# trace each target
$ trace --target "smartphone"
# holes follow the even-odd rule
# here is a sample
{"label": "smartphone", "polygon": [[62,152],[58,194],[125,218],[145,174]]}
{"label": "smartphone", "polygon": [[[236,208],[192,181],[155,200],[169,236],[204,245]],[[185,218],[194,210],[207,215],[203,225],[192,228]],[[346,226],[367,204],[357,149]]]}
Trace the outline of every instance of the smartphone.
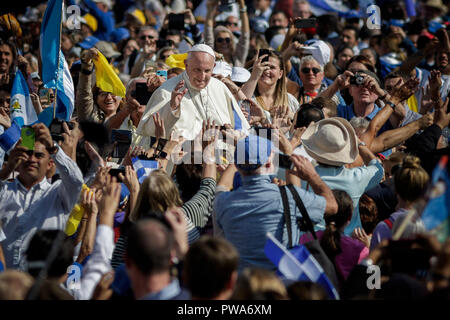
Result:
{"label": "smartphone", "polygon": [[256,135],[260,136],[269,140],[271,140],[271,135],[272,129],[263,127],[253,127],[254,130]]}
{"label": "smartphone", "polygon": [[50,89],[41,87],[43,88],[39,89],[39,95],[41,103],[48,104],[50,100]]}
{"label": "smartphone", "polygon": [[112,156],[114,158],[124,158],[127,153],[132,141],[132,132],[129,130],[112,130],[111,135],[111,141],[116,144],[115,145]]}
{"label": "smartphone", "polygon": [[52,120],[52,121],[49,128],[53,140],[58,141],[63,141],[64,139],[62,135],[62,133],[64,133],[63,123],[65,122],[70,130],[73,130],[75,124],[56,118]]}
{"label": "smartphone", "polygon": [[178,14],[171,13],[169,16],[168,29],[184,30],[184,28],[185,22],[184,24],[185,17],[184,13]]}
{"label": "smartphone", "polygon": [[264,56],[262,55],[267,55],[267,57],[266,57],[261,61],[263,62],[267,62],[269,59],[270,54],[271,50],[267,49],[259,49],[258,56],[259,57]]}
{"label": "smartphone", "polygon": [[152,94],[152,93],[148,91],[148,88],[146,83],[136,83],[135,97],[137,101],[138,101],[140,105],[146,105]]}
{"label": "smartphone", "polygon": [[289,169],[289,170],[293,168],[293,164],[291,160],[290,159],[289,160],[290,156],[280,153],[278,153],[279,164],[278,162],[278,164],[280,168]]}
{"label": "smartphone", "polygon": [[165,146],[168,141],[167,139],[160,138],[158,141],[158,146],[157,144],[156,151],[158,151],[159,152],[163,150]]}
{"label": "smartphone", "polygon": [[122,173],[122,175],[125,175],[125,167],[120,167],[118,168],[109,170],[109,174],[114,177],[116,177],[118,182],[122,182],[122,181],[119,176],[120,173]]}
{"label": "smartphone", "polygon": [[29,149],[30,150],[34,150],[35,140],[35,134],[34,129],[30,126],[23,126],[21,129],[21,137],[22,139],[21,146],[23,146]]}
{"label": "smartphone", "polygon": [[167,70],[157,70],[156,75],[157,75],[161,76],[165,78],[166,81],[167,79]]}
{"label": "smartphone", "polygon": [[299,29],[304,28],[315,28],[317,25],[317,20],[314,18],[311,18],[307,19],[297,19],[295,22],[295,27]]}

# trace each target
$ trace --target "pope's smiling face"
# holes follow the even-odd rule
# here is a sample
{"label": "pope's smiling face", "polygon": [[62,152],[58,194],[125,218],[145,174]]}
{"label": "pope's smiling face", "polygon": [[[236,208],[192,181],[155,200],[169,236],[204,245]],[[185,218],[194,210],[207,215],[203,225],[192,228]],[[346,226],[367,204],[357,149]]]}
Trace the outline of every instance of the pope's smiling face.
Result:
{"label": "pope's smiling face", "polygon": [[205,52],[191,52],[188,57],[185,61],[186,72],[189,78],[191,85],[196,89],[200,90],[206,87],[210,80],[215,65],[215,61],[214,57],[209,54]]}

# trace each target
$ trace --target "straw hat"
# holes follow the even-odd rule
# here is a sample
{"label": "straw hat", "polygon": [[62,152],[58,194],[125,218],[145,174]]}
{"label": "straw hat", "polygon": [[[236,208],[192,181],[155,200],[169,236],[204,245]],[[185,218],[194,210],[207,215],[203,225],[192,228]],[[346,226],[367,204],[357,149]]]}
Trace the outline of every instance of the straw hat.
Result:
{"label": "straw hat", "polygon": [[355,131],[349,122],[345,118],[333,117],[335,118],[324,119],[309,126],[302,136],[302,142],[304,147],[308,154],[318,162],[334,166],[341,166],[355,161],[358,155],[358,146]]}
{"label": "straw hat", "polygon": [[435,8],[441,11],[442,14],[445,14],[447,11],[447,7],[443,4],[442,0],[429,0],[424,3],[424,6],[426,6],[430,7]]}

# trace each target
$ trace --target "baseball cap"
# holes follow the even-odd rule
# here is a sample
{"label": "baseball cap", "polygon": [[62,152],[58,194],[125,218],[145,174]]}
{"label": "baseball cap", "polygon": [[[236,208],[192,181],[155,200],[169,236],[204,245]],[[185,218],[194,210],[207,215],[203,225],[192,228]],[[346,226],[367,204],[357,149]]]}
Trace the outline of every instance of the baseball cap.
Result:
{"label": "baseball cap", "polygon": [[250,134],[246,137],[238,141],[235,150],[234,159],[236,167],[242,170],[248,171],[252,171],[257,169],[268,162],[270,156],[273,149],[273,145],[271,141],[265,138],[255,135]]}
{"label": "baseball cap", "polygon": [[94,36],[87,36],[83,41],[78,44],[81,48],[85,49],[89,49],[95,46],[100,40]]}
{"label": "baseball cap", "polygon": [[251,18],[250,21],[251,29],[257,33],[261,33],[264,34],[264,33],[269,26],[268,22],[265,19],[261,18]]}
{"label": "baseball cap", "polygon": [[320,40],[309,40],[304,43],[308,46],[302,48],[303,52],[311,54],[316,61],[323,67],[330,61],[331,52],[330,48],[324,41]]}
{"label": "baseball cap", "polygon": [[95,45],[95,47],[107,58],[113,58],[118,57],[122,54],[120,52],[116,51],[110,43],[105,41],[98,41]]}

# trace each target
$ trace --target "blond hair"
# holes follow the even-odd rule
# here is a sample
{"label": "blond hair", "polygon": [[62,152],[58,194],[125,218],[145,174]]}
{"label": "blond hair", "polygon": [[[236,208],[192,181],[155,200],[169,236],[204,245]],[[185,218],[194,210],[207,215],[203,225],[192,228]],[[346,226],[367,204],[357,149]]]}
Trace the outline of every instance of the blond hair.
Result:
{"label": "blond hair", "polygon": [[424,194],[428,184],[429,180],[429,176],[427,172],[420,166],[420,159],[414,156],[409,155],[404,158],[400,169],[396,171],[394,176],[395,186],[396,193],[404,200],[412,202],[420,198]]}
{"label": "blond hair", "polygon": [[183,204],[177,187],[173,180],[162,170],[155,170],[145,179],[141,186],[136,205],[130,216],[130,221],[136,221],[141,215],[151,211],[157,211],[164,212],[168,209],[174,207],[178,207]]}
{"label": "blond hair", "polygon": [[232,300],[287,300],[287,290],[279,278],[271,271],[264,269],[251,267],[244,269],[237,282],[236,288],[232,298]]}

